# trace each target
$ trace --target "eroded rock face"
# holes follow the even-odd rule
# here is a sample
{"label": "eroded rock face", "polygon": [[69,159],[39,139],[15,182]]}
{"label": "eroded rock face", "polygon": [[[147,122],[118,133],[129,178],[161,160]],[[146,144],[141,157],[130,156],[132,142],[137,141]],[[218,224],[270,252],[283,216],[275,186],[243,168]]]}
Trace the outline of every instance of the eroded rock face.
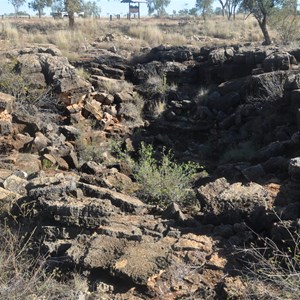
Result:
{"label": "eroded rock face", "polygon": [[[26,187],[24,197],[12,208],[11,212],[19,222],[27,226],[38,220],[39,228],[36,232],[36,238],[43,238],[42,249],[58,259],[62,262],[94,275],[94,280],[101,281],[101,276],[97,279],[97,273],[113,278],[122,285],[127,285],[127,290],[135,286],[142,286],[148,289],[153,296],[157,296],[161,293],[157,287],[157,283],[166,286],[173,280],[181,284],[180,276],[183,270],[188,277],[194,266],[202,267],[207,264],[215,264],[210,259],[214,245],[213,239],[209,236],[190,233],[181,233],[176,226],[176,222],[171,220],[164,220],[157,216],[149,215],[149,207],[136,198],[101,187],[81,183],[79,175],[54,171],[50,171],[27,181],[23,180]],[[194,273],[187,286],[179,292],[182,296],[195,294],[187,287],[192,285],[195,290],[198,278]],[[207,289],[214,295],[214,285],[207,286],[196,287],[201,293]],[[105,292],[107,295],[118,289],[118,285],[111,281],[112,288]],[[29,213],[25,215],[21,213],[21,207],[26,207]],[[3,201],[8,197],[10,192],[6,191]],[[166,294],[172,291],[167,287]],[[176,265],[183,269],[174,269]],[[7,180],[13,175],[8,175]],[[164,272],[166,276],[161,277]]]}
{"label": "eroded rock face", "polygon": [[[198,299],[212,299],[243,296],[245,286],[241,279],[232,274],[232,266],[237,267],[236,262],[231,262],[233,246],[241,246],[255,239],[252,230],[270,232],[276,241],[287,237],[285,227],[298,229],[299,207],[299,137],[297,133],[298,99],[300,86],[297,71],[298,52],[280,50],[270,47],[253,48],[245,46],[193,49],[182,47],[157,47],[139,59],[129,62],[124,58],[107,50],[91,53],[91,57],[77,64],[91,72],[90,84],[76,75],[75,70],[55,47],[44,45],[10,52],[10,58],[17,58],[19,68],[24,69],[40,87],[52,86],[57,94],[53,100],[62,100],[58,110],[44,105],[49,113],[41,114],[37,107],[32,114],[22,111],[14,111],[14,98],[0,93],[0,116],[9,117],[8,123],[0,129],[1,168],[0,173],[0,206],[25,232],[37,227],[33,237],[41,243],[41,249],[50,256],[49,264],[82,270],[99,299]],[[159,146],[174,147],[177,158],[208,163],[208,175],[200,176],[195,184],[200,204],[200,213],[196,202],[192,217],[188,208],[173,204],[166,210],[151,206],[132,195],[138,187],[130,170],[122,168],[121,164],[108,164],[104,154],[101,163],[83,158],[80,147],[92,145],[103,154],[108,151],[102,148],[110,137],[121,137],[125,139],[126,147],[131,144],[130,151],[134,151],[134,142],[147,141]],[[136,90],[149,102],[163,100],[165,106],[153,117],[144,122],[137,120],[141,115],[136,100]],[[123,85],[129,78],[135,85],[117,92],[106,91],[103,86],[116,84]],[[226,163],[220,157],[232,150],[241,150]],[[275,219],[272,209],[277,205],[276,210],[285,221],[274,225]],[[203,85],[212,83],[217,86],[214,90],[200,91]],[[96,91],[90,92],[91,83]],[[138,126],[148,125],[136,131]]]}
{"label": "eroded rock face", "polygon": [[203,222],[215,224],[233,224],[245,221],[254,227],[256,222],[258,224],[263,224],[265,213],[269,199],[268,191],[261,186],[255,183],[250,183],[246,185],[239,183],[229,184],[224,177],[199,188],[198,191],[202,206],[203,218]]}
{"label": "eroded rock face", "polygon": [[62,56],[60,50],[53,45],[42,45],[25,48],[21,50],[16,50],[1,54],[8,57],[12,60],[17,60],[16,66],[23,74],[29,78],[30,82],[32,82],[36,88],[44,88],[51,85],[54,92],[58,94],[61,100],[65,102],[66,104],[77,103],[83,94],[85,94],[90,91],[91,84],[78,76],[73,66],[71,66],[66,58]]}

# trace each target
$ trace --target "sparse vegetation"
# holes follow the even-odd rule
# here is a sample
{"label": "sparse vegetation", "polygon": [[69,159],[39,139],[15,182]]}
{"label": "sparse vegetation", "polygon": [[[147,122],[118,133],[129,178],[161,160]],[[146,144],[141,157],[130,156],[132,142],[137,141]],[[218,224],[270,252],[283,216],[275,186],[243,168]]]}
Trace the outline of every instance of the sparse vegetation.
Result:
{"label": "sparse vegetation", "polygon": [[6,93],[13,95],[17,100],[21,101],[31,101],[36,99],[44,93],[46,89],[39,87],[37,83],[30,79],[28,75],[23,73],[22,70],[18,70],[18,63],[13,61],[4,62],[6,61],[0,61],[0,67],[2,71],[0,75],[0,91]]}
{"label": "sparse vegetation", "polygon": [[[251,16],[246,19],[241,15],[237,15],[234,21],[230,21],[220,16],[213,16],[204,21],[200,17],[182,24],[176,19],[172,20],[156,19],[131,20],[129,24],[127,20],[121,20],[112,23],[105,19],[101,19],[85,18],[76,20],[76,28],[70,30],[65,20],[54,20],[51,18],[45,18],[38,21],[32,19],[32,25],[24,27],[19,21],[4,20],[1,22],[2,28],[1,35],[5,42],[0,46],[9,49],[12,45],[18,47],[23,47],[30,43],[54,43],[69,59],[78,58],[81,50],[86,49],[94,40],[99,40],[98,44],[100,48],[108,49],[114,46],[120,50],[127,50],[133,52],[139,51],[141,47],[153,47],[162,44],[199,46],[199,40],[203,45],[219,45],[236,41],[241,42],[253,42],[262,40],[262,34],[255,19]],[[100,41],[99,37],[104,36],[109,33],[115,34],[116,38],[111,41]]]}
{"label": "sparse vegetation", "polygon": [[154,156],[154,150],[152,145],[146,145],[142,143],[139,152],[139,157],[138,161],[134,166],[134,177],[141,186],[141,189],[137,192],[141,199],[147,202],[164,206],[173,202],[182,204],[194,197],[192,187],[193,176],[199,166],[195,163],[190,162],[186,163],[177,163],[174,158],[171,152],[164,149],[162,154],[161,159],[157,160]]}
{"label": "sparse vegetation", "polygon": [[36,254],[32,257],[32,251],[33,247],[31,237],[22,236],[18,233],[12,231],[7,227],[1,227],[0,244],[0,299],[3,300],[10,299],[14,300],[33,299],[45,299],[49,300],[60,299],[70,300],[75,299],[76,289],[75,283],[69,282],[66,284],[60,283],[55,280],[56,272],[47,272],[47,268],[46,257]]}
{"label": "sparse vegetation", "polygon": [[101,82],[101,86],[99,88],[104,90],[109,93],[109,94],[114,95],[117,93],[124,91],[131,91],[133,87],[134,86],[130,83],[124,80],[113,80],[107,79],[109,80],[104,80]]}
{"label": "sparse vegetation", "polygon": [[242,250],[247,267],[247,271],[245,277],[248,286],[246,299],[294,299],[298,298],[300,291],[299,283],[300,277],[300,264],[299,233],[295,232],[291,232],[287,226],[283,225],[283,228],[289,237],[289,241],[282,241],[280,246],[269,237],[257,236],[257,242],[253,243],[247,248]]}

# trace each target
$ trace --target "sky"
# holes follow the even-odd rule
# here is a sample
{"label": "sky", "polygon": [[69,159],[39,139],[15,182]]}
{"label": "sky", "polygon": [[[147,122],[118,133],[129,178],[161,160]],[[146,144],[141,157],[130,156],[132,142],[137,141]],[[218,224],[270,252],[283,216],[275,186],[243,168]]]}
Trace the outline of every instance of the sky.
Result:
{"label": "sky", "polygon": [[[119,3],[122,1],[114,0],[100,0],[99,2],[101,9],[101,15],[104,16],[120,14],[121,15],[125,15],[128,11],[128,4],[124,3]],[[189,9],[195,6],[196,0],[171,0],[170,4],[167,8],[167,12],[171,14],[174,10],[178,11],[182,9],[188,8]],[[0,0],[0,15],[14,13],[14,9],[12,5],[6,0]],[[31,15],[35,15],[35,12],[34,12],[28,8],[28,4],[29,0],[18,10],[27,12]],[[141,15],[147,15],[147,4],[141,4]],[[46,9],[46,15],[50,15],[51,9]]]}

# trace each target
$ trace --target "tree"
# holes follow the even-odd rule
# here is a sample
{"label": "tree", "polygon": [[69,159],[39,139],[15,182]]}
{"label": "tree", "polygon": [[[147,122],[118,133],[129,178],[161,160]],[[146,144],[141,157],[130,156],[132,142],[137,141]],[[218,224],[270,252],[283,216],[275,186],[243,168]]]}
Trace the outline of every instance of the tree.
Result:
{"label": "tree", "polygon": [[52,4],[52,0],[34,0],[30,2],[29,1],[28,7],[29,5],[29,8],[33,9],[33,10],[38,12],[39,18],[41,18],[43,11],[45,7],[50,7]]}
{"label": "tree", "polygon": [[258,22],[259,25],[264,37],[264,44],[266,45],[270,45],[271,41],[267,25],[268,20],[274,9],[275,4],[275,0],[243,0],[243,5],[249,12],[251,14],[255,17]]}
{"label": "tree", "polygon": [[[81,11],[84,5],[83,0],[53,0],[55,1],[54,6],[57,6],[58,9],[60,9],[62,4],[67,13],[68,13],[69,22],[69,26],[72,30],[74,28],[75,22],[75,13]],[[53,6],[52,9],[53,11]]]}
{"label": "tree", "polygon": [[227,0],[219,0],[220,5],[221,3],[222,11],[222,16],[225,17],[225,12],[227,5]]}
{"label": "tree", "polygon": [[204,20],[206,20],[206,16],[210,13],[212,12],[212,6],[213,0],[196,0],[196,7],[198,11],[200,11],[201,14]]}
{"label": "tree", "polygon": [[232,16],[233,18],[234,19],[235,19],[236,11],[236,10],[238,6],[241,2],[241,0],[228,0],[226,1],[227,7],[227,12],[228,20],[230,20]]}
{"label": "tree", "polygon": [[83,5],[82,9],[84,13],[84,16],[89,17],[93,16],[98,17],[100,16],[101,10],[100,6],[98,5],[96,1],[88,1]]}
{"label": "tree", "polygon": [[158,16],[160,17],[165,14],[166,14],[165,8],[170,4],[171,0],[148,0],[147,2],[149,14],[151,14],[155,12],[156,11]]}
{"label": "tree", "polygon": [[277,7],[272,14],[270,19],[269,24],[271,28],[276,30],[280,39],[281,43],[285,44],[289,44],[289,43],[297,40],[300,34],[300,22],[297,10],[297,0],[284,0],[280,8]]}
{"label": "tree", "polygon": [[75,15],[74,17],[75,12],[80,12],[82,8],[83,4],[83,1],[81,0],[64,0],[65,8],[68,13],[69,21],[69,26],[72,30],[74,28],[75,22]]}
{"label": "tree", "polygon": [[25,0],[9,0],[9,4],[10,2],[13,6],[15,11],[15,15],[17,16],[19,11],[19,8],[27,1]]}

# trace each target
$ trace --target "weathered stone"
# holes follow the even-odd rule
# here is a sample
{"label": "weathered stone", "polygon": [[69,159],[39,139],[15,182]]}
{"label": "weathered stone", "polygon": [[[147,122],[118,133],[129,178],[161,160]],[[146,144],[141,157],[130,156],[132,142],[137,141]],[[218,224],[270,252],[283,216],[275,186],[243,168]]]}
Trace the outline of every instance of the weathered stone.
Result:
{"label": "weathered stone", "polygon": [[296,158],[291,159],[289,163],[288,171],[290,176],[294,178],[300,179],[300,157],[296,157]]}
{"label": "weathered stone", "polygon": [[0,136],[7,135],[11,134],[13,130],[12,125],[12,116],[5,111],[4,111],[0,113]]}
{"label": "weathered stone", "polygon": [[99,64],[98,67],[102,72],[103,75],[109,78],[117,79],[120,80],[125,80],[124,71],[117,68],[112,67],[105,64]]}
{"label": "weathered stone", "polygon": [[217,93],[219,92],[214,92],[212,96],[211,94],[208,98],[207,106],[211,109],[214,109],[219,110],[224,112],[228,110],[228,109],[232,107],[236,107],[240,102],[240,96],[238,93],[234,92],[227,94],[223,96],[219,96],[218,98]]}
{"label": "weathered stone", "polygon": [[[267,225],[267,223],[263,224],[262,219],[263,220],[268,199],[268,191],[261,186],[255,183],[251,183],[247,185],[243,185],[240,183],[235,183],[230,186],[224,178],[222,179],[218,179],[214,182],[206,185],[198,189],[203,214],[201,218],[205,223],[220,224],[232,224],[246,221],[247,223],[258,227]],[[262,221],[260,224],[259,220]]]}
{"label": "weathered stone", "polygon": [[9,212],[9,211],[13,205],[18,199],[22,197],[21,195],[15,192],[0,187],[0,214],[7,212]]}
{"label": "weathered stone", "polygon": [[277,142],[273,142],[268,145],[257,151],[253,157],[254,160],[261,161],[265,161],[271,158],[272,157],[279,156],[284,154],[286,148],[285,143],[276,141]]}
{"label": "weathered stone", "polygon": [[165,218],[170,219],[174,219],[178,222],[183,222],[188,219],[187,218],[183,213],[180,208],[179,205],[173,202],[174,203],[170,204],[162,214],[162,217]]}
{"label": "weathered stone", "polygon": [[134,102],[134,100],[133,96],[131,92],[123,91],[122,92],[116,93],[114,96],[114,102],[118,104],[118,103],[129,102]]}
{"label": "weathered stone", "polygon": [[78,138],[80,134],[80,130],[77,128],[73,126],[69,126],[65,125],[66,126],[60,126],[59,129],[61,133],[65,136],[68,141],[74,141]]}
{"label": "weathered stone", "polygon": [[36,132],[35,135],[35,137],[33,142],[37,150],[40,151],[47,147],[50,143],[50,140],[44,135],[40,132]]}
{"label": "weathered stone", "polygon": [[[119,213],[119,209],[113,206],[109,200],[104,200],[92,198],[76,198],[67,196],[63,196],[65,201],[57,200],[58,194],[54,194],[51,199],[51,196],[39,196],[39,202],[43,210],[48,213],[43,217],[48,219],[51,222],[57,222],[66,226],[77,226],[85,228],[102,228],[99,226],[104,226],[108,223],[108,219],[111,214],[115,213]],[[76,189],[67,192],[69,195],[71,191],[72,197]],[[52,191],[48,188],[49,192]],[[112,229],[114,228],[112,225]]]}
{"label": "weathered stone", "polygon": [[87,162],[86,162],[81,166],[80,171],[89,174],[98,174],[103,172],[104,171],[104,167],[101,165],[93,161],[89,161]]}
{"label": "weathered stone", "polygon": [[198,251],[206,253],[206,255],[210,255],[212,252],[212,248],[213,244],[212,239],[207,236],[201,236],[190,233],[181,236],[181,238],[173,245],[173,249],[176,251]]}
{"label": "weathered stone", "polygon": [[15,169],[17,169],[25,172],[30,175],[31,174],[38,172],[41,170],[41,162],[39,156],[35,154],[23,153],[19,153],[15,155],[14,156],[15,161],[14,165]]}
{"label": "weathered stone", "polygon": [[212,50],[209,54],[208,61],[213,64],[219,64],[223,63],[227,60],[224,48],[220,48],[218,49]]}
{"label": "weathered stone", "polygon": [[11,95],[0,92],[0,113],[4,111],[5,111],[9,114],[13,112],[15,101],[15,97]]}
{"label": "weathered stone", "polygon": [[260,164],[259,164],[245,168],[242,170],[242,174],[244,175],[247,180],[252,181],[256,181],[264,177],[266,174],[264,170],[262,165]]}
{"label": "weathered stone", "polygon": [[114,96],[110,94],[106,93],[95,93],[90,95],[94,98],[93,99],[103,104],[104,105],[109,105],[113,104],[114,100]]}
{"label": "weathered stone", "polygon": [[247,285],[242,281],[240,277],[230,277],[230,276],[225,278],[224,283],[223,290],[225,299],[241,299],[246,295],[247,289]]}
{"label": "weathered stone", "polygon": [[25,195],[27,194],[26,187],[27,183],[28,185],[28,181],[24,179],[12,174],[12,175],[6,178],[3,184],[3,185],[5,189],[20,195]]}
{"label": "weathered stone", "polygon": [[67,255],[77,264],[82,263],[85,268],[95,269],[99,268],[103,269],[107,269],[111,267],[118,257],[120,257],[123,252],[126,245],[126,240],[107,236],[100,235],[96,235],[95,237],[89,238],[85,236],[79,236],[76,241],[67,252]]}
{"label": "weathered stone", "polygon": [[78,186],[83,190],[85,196],[90,197],[94,197],[102,199],[107,199],[111,201],[113,205],[119,207],[123,210],[127,211],[132,211],[140,209],[146,206],[145,205],[145,204],[137,198],[130,196],[104,188],[94,186],[78,182]]}
{"label": "weathered stone", "polygon": [[124,174],[117,172],[110,172],[112,173],[104,174],[103,179],[103,181],[108,188],[114,188],[118,191],[120,191],[124,193],[132,194],[134,191],[138,189],[137,185],[133,183],[131,179],[127,176]]}
{"label": "weathered stone", "polygon": [[136,242],[128,243],[125,248],[123,254],[116,260],[112,269],[111,273],[121,277],[125,276],[131,279],[134,283],[139,284],[145,285],[148,281],[151,276],[157,274],[168,266],[168,256],[170,249],[160,242],[145,242]]}
{"label": "weathered stone", "polygon": [[193,59],[193,55],[191,51],[186,47],[179,47],[181,46],[175,47],[170,47],[162,45],[159,46],[154,48],[153,48],[145,58],[146,61],[169,61],[173,62],[173,61],[177,62],[181,62]]}
{"label": "weathered stone", "polygon": [[92,117],[99,121],[101,121],[103,117],[103,113],[101,108],[101,104],[98,102],[94,100],[92,100],[86,102],[82,110],[82,115],[86,118]]}
{"label": "weathered stone", "polygon": [[266,57],[263,63],[263,68],[265,72],[272,72],[278,70],[289,70],[291,65],[291,62],[295,62],[296,60],[297,59],[293,58],[292,57],[289,53],[285,52],[274,52]]}

